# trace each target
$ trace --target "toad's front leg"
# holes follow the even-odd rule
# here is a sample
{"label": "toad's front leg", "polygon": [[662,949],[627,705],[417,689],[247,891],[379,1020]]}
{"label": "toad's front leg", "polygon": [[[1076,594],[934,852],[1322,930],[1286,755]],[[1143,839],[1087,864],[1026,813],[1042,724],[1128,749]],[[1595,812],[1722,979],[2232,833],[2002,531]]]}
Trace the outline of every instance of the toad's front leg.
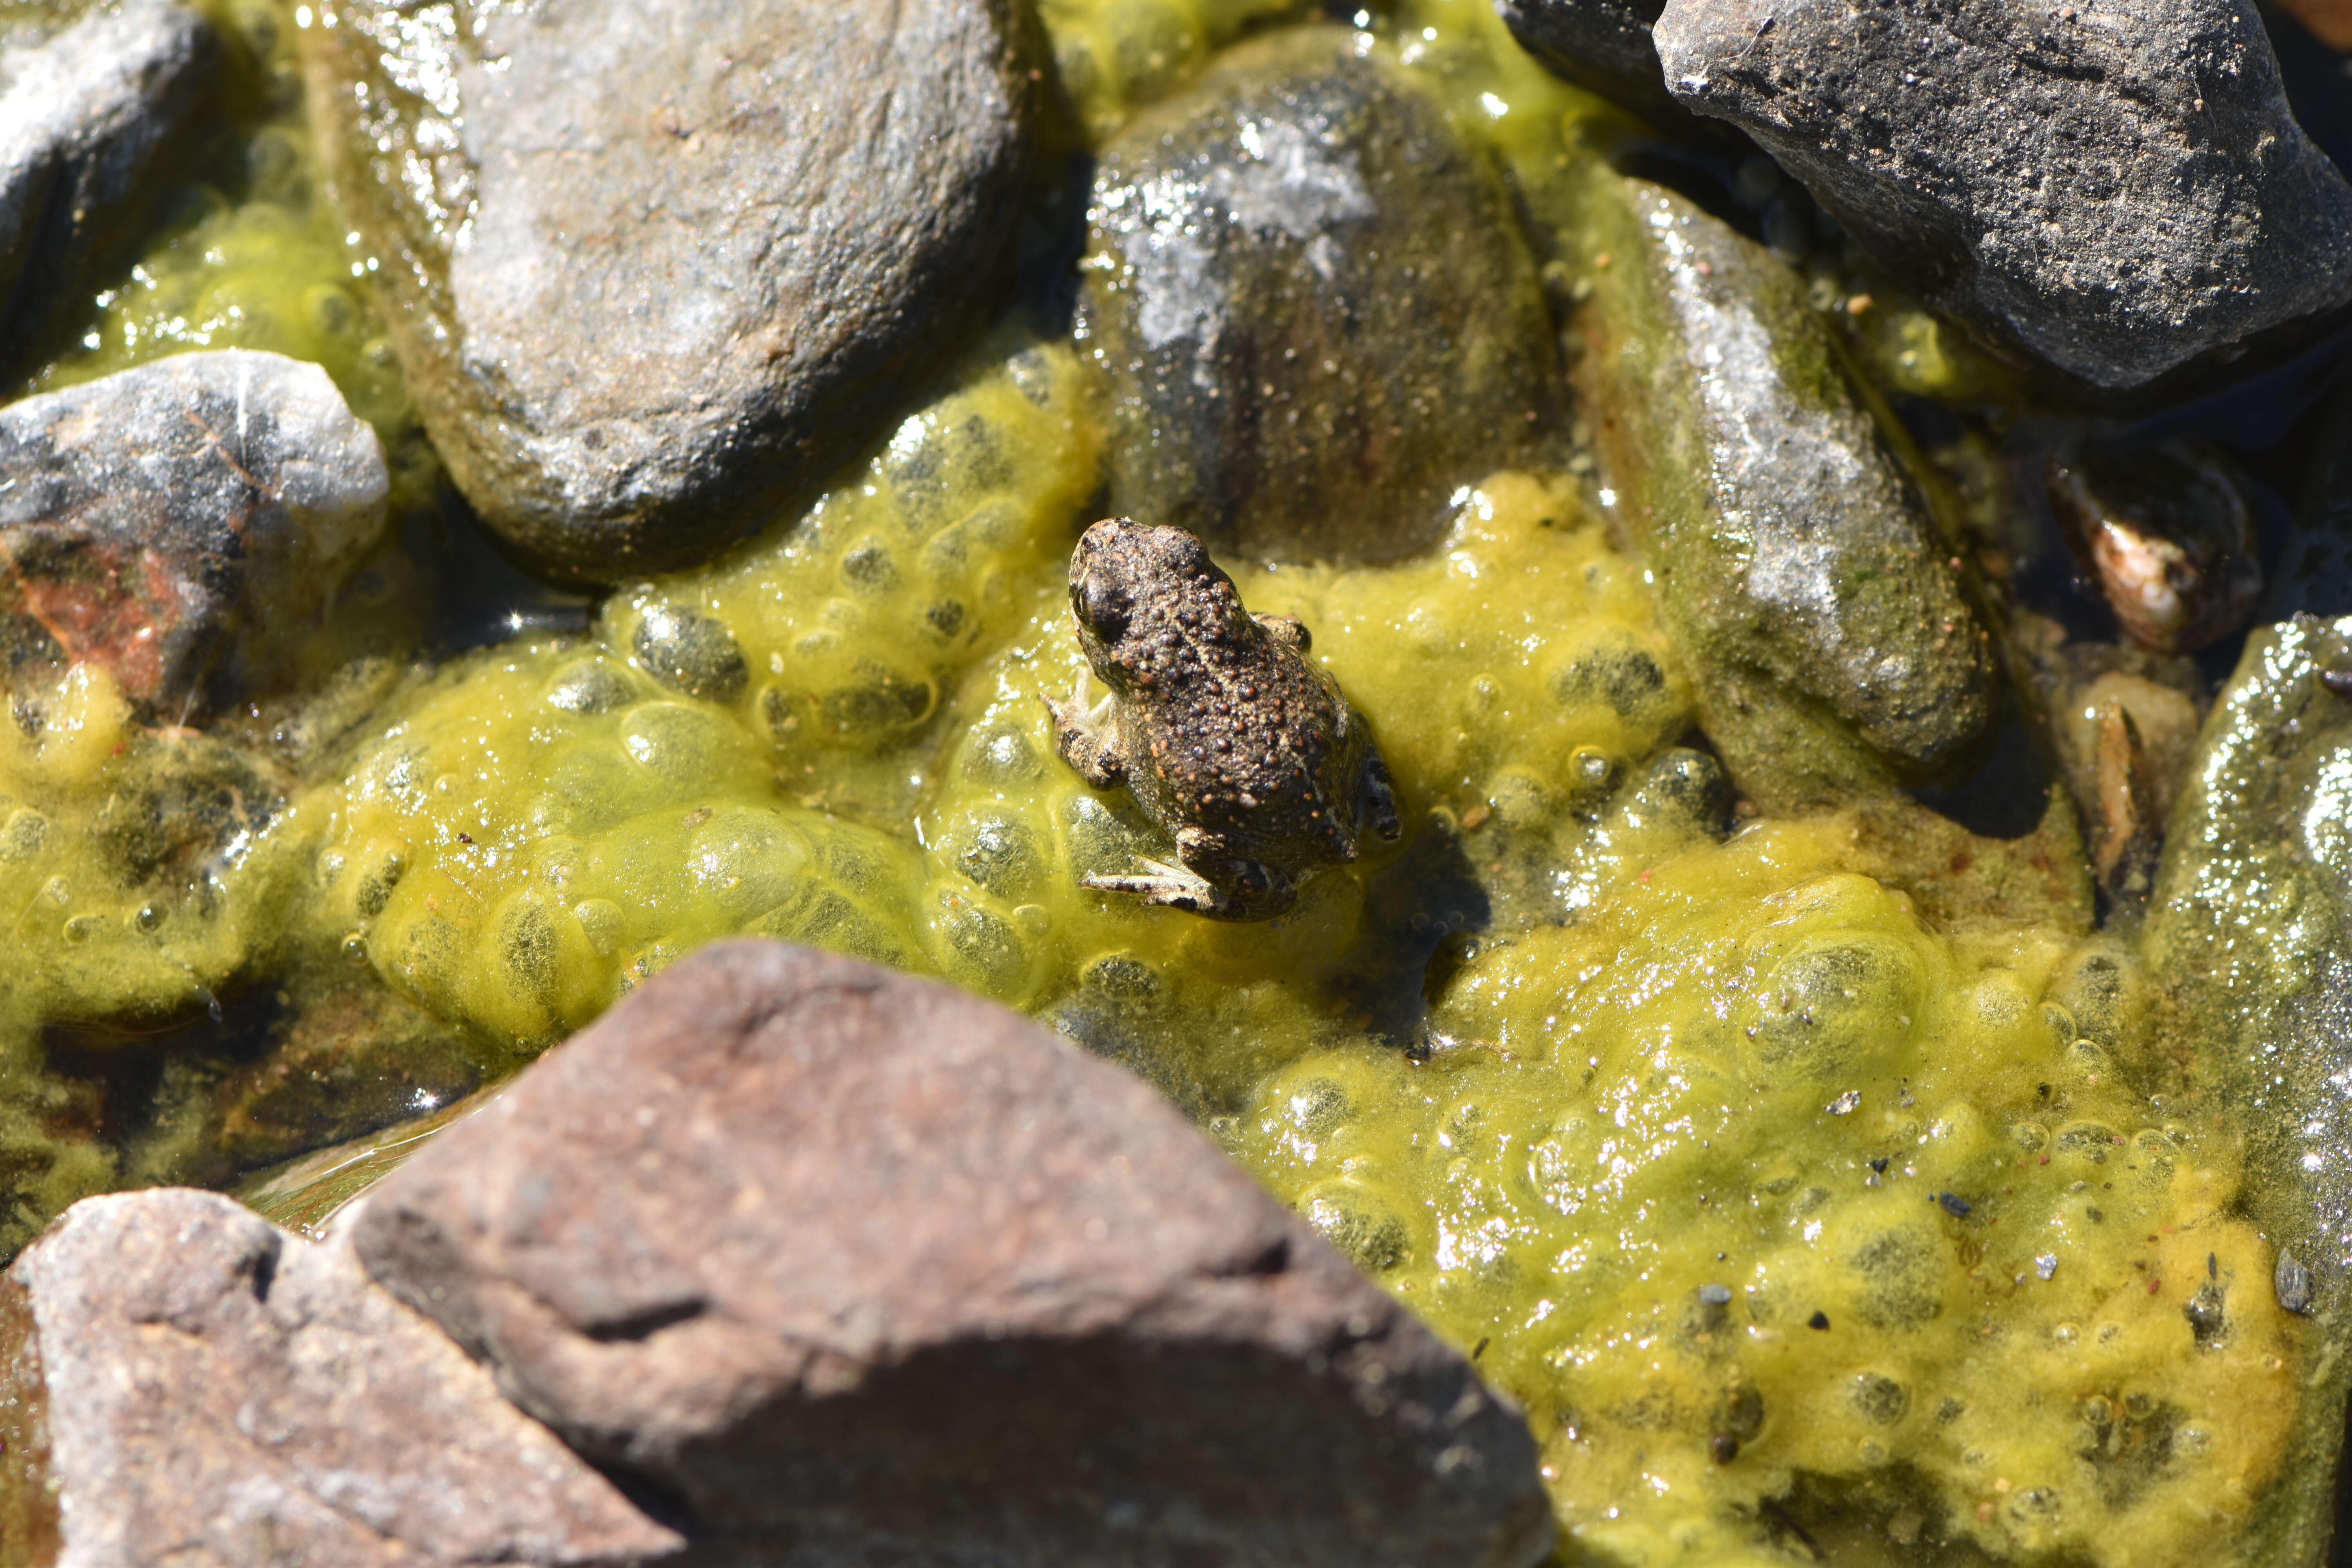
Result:
{"label": "toad's front leg", "polygon": [[1083,880],[1090,888],[1139,894],[1146,905],[1169,907],[1223,921],[1256,921],[1279,915],[1296,904],[1296,882],[1276,868],[1235,853],[1223,837],[1192,825],[1178,830],[1176,837],[1181,865],[1173,866],[1137,857],[1143,872],[1118,877],[1089,876]]}
{"label": "toad's front leg", "polygon": [[1113,696],[1108,694],[1097,703],[1088,706],[1087,675],[1077,675],[1070,700],[1065,703],[1046,696],[1045,700],[1054,721],[1058,754],[1096,789],[1109,789],[1126,781],[1126,767],[1123,745]]}

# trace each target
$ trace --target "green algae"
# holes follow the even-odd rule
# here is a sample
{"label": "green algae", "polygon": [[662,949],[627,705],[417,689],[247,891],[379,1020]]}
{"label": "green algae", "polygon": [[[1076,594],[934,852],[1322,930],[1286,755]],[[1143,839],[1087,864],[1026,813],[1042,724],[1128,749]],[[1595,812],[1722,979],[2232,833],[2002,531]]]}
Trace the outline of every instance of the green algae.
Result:
{"label": "green algae", "polygon": [[[194,1074],[140,1142],[109,1142],[87,1084],[57,1071],[48,1045],[61,1019],[185,1020],[238,988],[374,977],[446,1029],[485,1078],[511,1070],[704,940],[756,931],[856,953],[998,996],[1159,1083],[1298,1211],[1451,1338],[1530,1413],[1573,1561],[1647,1564],[1799,1561],[2309,1562],[2313,1530],[2271,1558],[2214,1546],[2274,1504],[2314,1337],[2265,1291],[2276,1248],[2252,1222],[2237,1122],[2173,1068],[2199,1042],[2165,1023],[2131,948],[2091,934],[2089,881],[2063,802],[2025,839],[1984,841],[1906,803],[1833,715],[1799,707],[1734,757],[1719,712],[1721,668],[1659,589],[1607,474],[1501,471],[1469,489],[1428,552],[1373,568],[1228,562],[1253,609],[1297,615],[1381,741],[1411,825],[1405,844],[1312,879],[1294,914],[1259,928],[1193,921],[1080,886],[1168,849],[1121,795],[1093,792],[1055,759],[1045,701],[1086,676],[1062,599],[1066,559],[1098,486],[1106,432],[1080,356],[1011,325],[814,503],[705,569],[624,588],[577,633],[523,635],[426,669],[370,663],[313,705],[331,739],[289,761],[251,739],[143,733],[97,679],[37,694],[38,731],[0,724],[0,910],[22,984],[0,1009],[0,1251],[86,1191],[226,1169]],[[245,163],[95,305],[89,339],[38,383],[56,385],[185,348],[236,343],[319,360],[407,462],[406,505],[420,506],[434,474],[383,340],[372,258],[338,229],[298,115],[281,100],[257,119]],[[1362,42],[1423,75],[1506,166],[1561,312],[1621,310],[1632,250],[1595,216],[1623,191],[1600,161],[1631,122],[1529,63],[1483,0],[1419,0],[1368,12]],[[1042,0],[1065,87],[1096,140],[1195,77],[1217,47],[1303,9],[1276,0]],[[1961,397],[1990,383],[1897,301],[1844,314],[1865,363],[1899,392]],[[430,1121],[262,1174],[247,1194],[289,1223],[316,1223],[432,1129]],[[241,766],[236,784],[180,810],[160,850],[107,857],[109,811]],[[1815,322],[1788,380],[1833,402],[1848,372]],[[240,25],[267,78],[289,58],[256,10]],[[1851,809],[1811,810],[1826,775]]]}

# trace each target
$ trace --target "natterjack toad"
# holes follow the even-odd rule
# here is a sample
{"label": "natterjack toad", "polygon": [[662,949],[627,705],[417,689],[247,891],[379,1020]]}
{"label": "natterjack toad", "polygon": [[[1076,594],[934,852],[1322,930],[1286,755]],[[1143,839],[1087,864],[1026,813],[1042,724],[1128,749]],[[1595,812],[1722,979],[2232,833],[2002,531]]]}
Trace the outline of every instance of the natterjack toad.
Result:
{"label": "natterjack toad", "polygon": [[1090,709],[1083,674],[1069,703],[1050,700],[1061,755],[1097,789],[1125,784],[1149,816],[1174,837],[1177,865],[1142,859],[1135,875],[1086,877],[1087,887],[1140,894],[1143,901],[1229,920],[1269,919],[1296,902],[1297,879],[1319,868],[1356,858],[1360,826],[1394,840],[1401,826],[1387,773],[1364,723],[1330,677],[1306,658],[1309,634],[1297,619],[1246,612],[1232,582],[1189,531],[1114,519],[1095,523],[1081,539],[1071,560],[1070,597],[1080,642],[1094,673],[1111,689]]}

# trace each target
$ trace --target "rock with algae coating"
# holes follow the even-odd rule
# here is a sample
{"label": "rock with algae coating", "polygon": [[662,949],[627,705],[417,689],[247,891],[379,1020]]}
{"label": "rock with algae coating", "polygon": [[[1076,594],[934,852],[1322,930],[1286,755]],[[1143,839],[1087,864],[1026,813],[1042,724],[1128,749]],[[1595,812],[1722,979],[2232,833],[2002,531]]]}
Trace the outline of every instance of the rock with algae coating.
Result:
{"label": "rock with algae coating", "polygon": [[1590,194],[1587,268],[1595,293],[1579,317],[1580,387],[1601,415],[1593,425],[1617,523],[1656,574],[1664,613],[1698,678],[1703,721],[1742,789],[1769,808],[1828,803],[1946,771],[1966,757],[1995,710],[1997,687],[1990,640],[1967,603],[1928,510],[1843,368],[1794,272],[1726,225],[1665,189],[1597,173]]}
{"label": "rock with algae coating", "polygon": [[432,1328],[370,1282],[340,1233],[317,1245],[290,1237],[226,1197],[182,1188],[85,1199],[0,1277],[0,1558],[32,1568],[128,1568],[161,1563],[456,1565],[495,1562],[546,1568],[617,1568],[676,1551],[679,1538],[643,1516],[607,1481],[499,1397],[489,1377]]}
{"label": "rock with algae coating", "polygon": [[909,376],[937,365],[1010,260],[1037,91],[1026,10],[1003,0],[573,1],[521,9],[475,1],[423,10],[390,0],[337,0],[303,36],[325,161],[357,227],[387,263],[394,340],[430,436],[467,498],[514,548],[549,574],[603,583],[697,563],[881,433],[871,422]]}
{"label": "rock with algae coating", "polygon": [[2317,1563],[2326,1554],[2352,1365],[2344,1353],[2352,1326],[2352,1116],[2342,1085],[2352,1071],[2352,619],[2297,618],[2252,634],[2235,674],[2208,717],[2195,767],[2169,825],[2146,936],[2148,972],[2165,977],[2156,1005],[2163,1038],[2196,1089],[2231,1108],[2246,1130],[2247,1206],[2282,1253],[2275,1285],[2286,1310],[2311,1313],[2331,1351],[2315,1362],[2325,1372],[2301,1403],[2293,1466],[2263,1519],[2269,1563]]}
{"label": "rock with algae coating", "polygon": [[1150,1089],[992,1003],[849,960],[772,942],[717,943],[657,976],[377,1187],[353,1233],[369,1271],[491,1364],[509,1394],[598,1460],[653,1479],[713,1545],[790,1536],[793,1563],[896,1560],[1007,1563],[1451,1564],[1520,1568],[1543,1557],[1552,1532],[1526,1426],[1455,1355],[1250,1181]]}
{"label": "rock with algae coating", "polygon": [[1190,91],[1139,117],[1104,149],[1094,193],[1080,331],[1111,390],[1108,511],[1191,530],[1213,545],[1261,559],[1386,560],[1427,544],[1444,530],[1454,492],[1498,468],[1533,462],[1559,405],[1558,357],[1535,267],[1499,175],[1427,91],[1381,59],[1360,55],[1345,29],[1313,27],[1283,31],[1232,50]]}

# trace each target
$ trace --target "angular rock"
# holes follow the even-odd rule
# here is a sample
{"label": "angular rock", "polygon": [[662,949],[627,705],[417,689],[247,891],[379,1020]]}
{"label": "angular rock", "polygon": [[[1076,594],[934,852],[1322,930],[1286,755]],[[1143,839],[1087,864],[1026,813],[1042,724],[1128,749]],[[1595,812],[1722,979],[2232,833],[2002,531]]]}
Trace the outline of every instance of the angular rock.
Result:
{"label": "angular rock", "polygon": [[1535,266],[1497,172],[1426,90],[1390,66],[1359,55],[1346,29],[1319,26],[1284,30],[1234,48],[1186,93],[1138,117],[1100,154],[1080,306],[1080,336],[1108,381],[1112,424],[1107,510],[1149,524],[1176,524],[1253,558],[1381,560],[1419,549],[1444,531],[1450,495],[1498,468],[1537,461],[1561,399],[1557,353]]}
{"label": "angular rock", "polygon": [[487,1361],[507,1393],[583,1451],[672,1495],[712,1551],[773,1541],[768,1563],[1526,1564],[1543,1557],[1551,1531],[1528,1431],[1460,1359],[1263,1192],[1147,1087],[990,1002],[834,955],[768,942],[714,945],[656,978],[377,1187],[353,1233],[369,1270]]}
{"label": "angular rock", "polygon": [[182,1188],[84,1199],[0,1277],[0,1542],[12,1563],[110,1568],[164,1563],[357,1565],[509,1563],[582,1566],[632,1563],[677,1550],[678,1537],[646,1518],[602,1477],[499,1397],[488,1376],[439,1333],[370,1282],[340,1235],[314,1246],[287,1235],[225,1197]]}
{"label": "angular rock", "polygon": [[1720,123],[1694,115],[1668,91],[1651,31],[1665,0],[1494,0],[1495,8],[1517,42],[1550,71],[1573,84],[1607,98],[1675,132],[1720,140],[1726,134]]}
{"label": "angular rock", "polygon": [[882,433],[873,421],[905,382],[951,352],[1012,255],[1037,91],[1026,8],[1004,0],[563,0],[530,8],[463,0],[431,26],[404,0],[336,0],[302,36],[325,159],[353,224],[383,258],[395,304],[392,335],[426,426],[459,488],[490,526],[537,568],[559,577],[606,583],[702,561]]}
{"label": "angular rock", "polygon": [[2352,1068],[2352,620],[2301,617],[2252,633],[2236,672],[2210,713],[2183,799],[2169,825],[2144,943],[2147,973],[2162,978],[2155,1012],[2162,1029],[2151,1058],[2186,1063],[2190,1091],[2231,1106],[2247,1133],[2242,1205],[2279,1249],[2298,1262],[2302,1300],[2288,1310],[2312,1312],[2326,1348],[2314,1347],[2314,1365],[2326,1370],[2298,1403],[2290,1470],[2273,1487],[2265,1561],[2318,1563],[2326,1555],[2352,1366],[2352,1106],[2342,1088]]}
{"label": "angular rock", "polygon": [[79,660],[104,667],[133,700],[174,721],[203,704],[213,688],[248,689],[269,681],[320,621],[345,574],[383,532],[389,480],[382,446],[372,428],[353,416],[323,369],[270,353],[229,351],[170,357],[0,410],[0,675],[18,681]]}
{"label": "angular rock", "polygon": [[1663,611],[1697,679],[1703,722],[1743,793],[1769,809],[1825,804],[1947,771],[1967,756],[1998,706],[1992,655],[1922,498],[1842,369],[1835,349],[1792,269],[1680,196],[1602,173],[1595,177],[1584,225],[1593,297],[1578,316],[1580,389],[1607,416],[1593,422],[1612,516],[1656,575]]}
{"label": "angular rock", "polygon": [[2260,18],[2250,0],[2081,0],[2064,5],[1926,0],[1868,6],[1818,0],[1669,0],[1654,32],[1670,89],[1693,110],[1732,121],[1759,142],[1903,282],[2006,349],[2103,389],[2127,389],[2352,299],[2352,188],[2293,120]]}
{"label": "angular rock", "polygon": [[23,374],[50,347],[60,312],[81,305],[111,270],[124,263],[168,184],[192,164],[221,115],[226,76],[220,38],[209,23],[177,0],[118,0],[58,28],[15,23],[0,30],[0,374]]}

